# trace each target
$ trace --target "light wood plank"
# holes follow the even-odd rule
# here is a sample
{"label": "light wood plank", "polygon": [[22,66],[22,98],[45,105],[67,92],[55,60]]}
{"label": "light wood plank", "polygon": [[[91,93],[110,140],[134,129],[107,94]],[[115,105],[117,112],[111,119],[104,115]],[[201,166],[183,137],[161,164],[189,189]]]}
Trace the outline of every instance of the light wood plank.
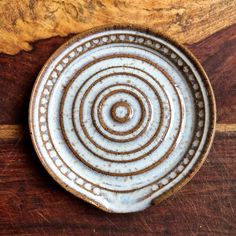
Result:
{"label": "light wood plank", "polygon": [[215,32],[236,22],[236,0],[211,0],[207,1],[203,0],[194,1],[176,0],[157,1],[155,0],[135,0],[137,1],[128,0],[123,1],[97,0],[92,1],[82,0],[76,1],[72,0],[56,1],[46,0],[42,1],[28,0],[15,1],[3,0],[0,3],[0,51],[9,54],[15,54],[21,50],[31,50],[30,42],[55,36],[65,36],[71,33],[77,33],[98,26],[106,24],[136,24],[143,25],[150,28],[164,32],[182,43],[193,43],[205,38]]}
{"label": "light wood plank", "polygon": [[131,214],[109,214],[99,210],[66,192],[50,177],[39,162],[30,142],[28,139],[23,139],[18,142],[1,142],[0,147],[0,236],[12,235],[23,236],[55,236],[64,235],[68,236],[81,235],[89,235],[102,236],[106,235],[119,236],[143,236],[166,235],[176,236],[181,235],[193,235],[226,236],[235,235],[236,224],[235,213],[236,200],[235,193],[236,173],[235,169],[236,165],[236,147],[235,136],[217,133],[210,153],[202,168],[191,181],[173,196],[157,206],[152,206],[144,211]]}
{"label": "light wood plank", "polygon": [[217,124],[216,127],[216,131],[221,133],[228,132],[236,132],[236,124]]}
{"label": "light wood plank", "polygon": [[[28,131],[28,127],[23,125],[16,125],[2,124],[4,125],[0,125],[0,139],[2,140],[7,139],[5,140],[12,139],[18,139],[24,136]],[[217,124],[216,127],[216,132],[221,133],[232,132],[236,132],[236,124]]]}
{"label": "light wood plank", "polygon": [[0,125],[0,140],[17,139],[21,138],[23,136],[27,129],[25,126],[21,125],[13,125],[3,124],[5,125]]}

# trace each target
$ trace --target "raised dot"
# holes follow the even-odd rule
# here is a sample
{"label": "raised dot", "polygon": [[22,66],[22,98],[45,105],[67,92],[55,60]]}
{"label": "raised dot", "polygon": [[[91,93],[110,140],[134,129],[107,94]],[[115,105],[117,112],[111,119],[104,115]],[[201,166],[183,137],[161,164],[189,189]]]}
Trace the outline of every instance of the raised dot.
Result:
{"label": "raised dot", "polygon": [[142,38],[138,38],[138,42],[141,43],[145,42],[144,41],[144,39]]}
{"label": "raised dot", "polygon": [[187,66],[186,65],[183,69],[183,71],[187,73],[189,70]]}
{"label": "raised dot", "polygon": [[93,192],[97,195],[101,194],[100,193],[100,189],[96,187],[96,188],[93,189]]}
{"label": "raised dot", "polygon": [[199,144],[199,140],[195,140],[193,143],[194,148],[195,147]]}
{"label": "raised dot", "polygon": [[189,75],[189,78],[191,81],[194,80],[194,75],[190,74],[192,75]]}
{"label": "raised dot", "polygon": [[116,37],[117,36],[113,35],[110,37],[112,41],[115,41],[116,39]]}
{"label": "raised dot", "polygon": [[68,175],[68,178],[72,180],[74,180],[76,177],[76,175],[72,172],[71,171]]}
{"label": "raised dot", "polygon": [[194,84],[193,86],[194,90],[197,90],[199,88],[198,84]]}
{"label": "raised dot", "polygon": [[129,36],[129,40],[132,41],[134,41],[135,38],[133,36]]}
{"label": "raised dot", "polygon": [[204,104],[202,103],[204,102],[199,102],[198,105],[201,109],[202,108]]}
{"label": "raised dot", "polygon": [[177,168],[179,172],[182,172],[184,168],[184,166],[183,165],[179,165],[181,166],[177,166],[179,167]]}
{"label": "raised dot", "polygon": [[171,54],[171,58],[174,58],[172,59],[176,58],[176,54],[172,53]]}
{"label": "raised dot", "polygon": [[168,48],[164,48],[164,51],[163,49],[164,53],[168,53],[169,51],[169,49]]}
{"label": "raised dot", "polygon": [[177,175],[175,172],[171,172],[170,176],[173,180]]}
{"label": "raised dot", "polygon": [[73,51],[68,55],[72,58],[75,56],[75,52]]}
{"label": "raised dot", "polygon": [[77,47],[76,51],[77,49],[77,52],[82,52],[83,51],[83,47],[82,46],[78,46],[80,47]]}
{"label": "raised dot", "polygon": [[164,185],[168,184],[169,180],[168,182],[168,179],[165,178],[161,180],[161,183]]}
{"label": "raised dot", "polygon": [[103,36],[102,41],[106,43],[108,41],[108,37],[104,37]]}
{"label": "raised dot", "polygon": [[42,136],[44,141],[48,141],[49,137],[47,136],[49,135],[43,134],[43,136]]}
{"label": "raised dot", "polygon": [[55,79],[58,77],[57,73],[55,71],[52,73],[52,77]]}
{"label": "raised dot", "polygon": [[92,43],[88,42],[84,45],[88,48],[92,45],[90,44]]}
{"label": "raised dot", "polygon": [[47,130],[46,126],[42,125],[44,126],[41,126],[41,131],[44,132]]}
{"label": "raised dot", "polygon": [[41,101],[42,104],[46,104],[47,103],[47,99],[46,98],[42,98]]}
{"label": "raised dot", "polygon": [[198,125],[199,127],[203,127],[204,122],[203,121],[199,121]]}
{"label": "raised dot", "polygon": [[90,183],[86,183],[84,186],[87,190],[91,190],[92,189],[92,185]]}
{"label": "raised dot", "polygon": [[59,159],[58,158],[55,162],[55,164],[59,167],[63,164],[61,160]]}
{"label": "raised dot", "polygon": [[54,151],[50,151],[50,155],[51,157],[55,157],[56,156],[56,152]]}
{"label": "raised dot", "polygon": [[189,163],[189,159],[188,158],[184,158],[184,161],[183,162],[185,165]]}
{"label": "raised dot", "polygon": [[119,36],[120,40],[124,40],[125,38],[125,36],[123,35],[121,35]]}
{"label": "raised dot", "polygon": [[95,44],[98,44],[100,40],[98,39],[93,39],[93,41],[91,41]]}
{"label": "raised dot", "polygon": [[43,94],[48,95],[49,95],[49,90],[48,89],[44,89],[44,90]]}
{"label": "raised dot", "polygon": [[49,86],[53,86],[52,80],[48,80],[47,85]]}
{"label": "raised dot", "polygon": [[84,184],[84,180],[80,178],[77,178],[76,181],[77,184],[82,185]]}
{"label": "raised dot", "polygon": [[146,43],[147,45],[151,45],[152,43],[152,41],[151,40],[147,40]]}
{"label": "raised dot", "polygon": [[52,144],[48,142],[46,143],[46,147],[49,151],[52,147]]}
{"label": "raised dot", "polygon": [[40,122],[43,123],[46,121],[46,118],[43,116],[40,117]]}
{"label": "raised dot", "polygon": [[63,166],[60,168],[60,169],[63,174],[65,174],[67,172],[67,168]]}
{"label": "raised dot", "polygon": [[66,58],[62,60],[64,61],[63,62],[66,64],[67,64],[69,60],[70,59]]}
{"label": "raised dot", "polygon": [[190,157],[191,156],[193,155],[195,151],[192,149],[190,149],[188,153],[189,153]]}
{"label": "raised dot", "polygon": [[40,111],[43,115],[46,111],[46,110],[42,105],[40,108]]}
{"label": "raised dot", "polygon": [[197,137],[200,137],[202,132],[200,131],[199,130],[196,134]]}
{"label": "raised dot", "polygon": [[200,110],[198,114],[199,114],[200,117],[203,117],[204,115],[204,111],[202,110]]}
{"label": "raised dot", "polygon": [[155,185],[152,185],[152,190],[155,191],[158,189],[158,185],[157,184],[153,184]]}
{"label": "raised dot", "polygon": [[62,71],[63,68],[61,64],[60,64],[55,68],[59,71]]}
{"label": "raised dot", "polygon": [[180,59],[178,59],[178,65],[181,66],[183,65],[183,61]]}
{"label": "raised dot", "polygon": [[195,95],[196,98],[200,98],[201,97],[201,93],[200,92],[196,92]]}

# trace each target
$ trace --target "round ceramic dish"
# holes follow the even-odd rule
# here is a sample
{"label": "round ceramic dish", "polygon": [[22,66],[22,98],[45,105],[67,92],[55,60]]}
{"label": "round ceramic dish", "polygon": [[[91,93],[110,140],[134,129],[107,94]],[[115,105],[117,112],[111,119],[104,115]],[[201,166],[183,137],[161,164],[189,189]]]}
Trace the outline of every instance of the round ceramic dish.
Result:
{"label": "round ceramic dish", "polygon": [[40,159],[44,166],[53,178],[67,190],[77,196],[106,211],[121,213],[139,211],[144,209],[154,202],[159,202],[188,182],[201,166],[209,150],[214,135],[215,121],[215,104],[212,90],[208,78],[197,60],[185,49],[177,43],[161,34],[137,27],[131,26],[112,26],[98,28],[81,34],[74,37],[56,51],[47,62],[38,77],[33,90],[30,104],[29,121],[33,144]]}

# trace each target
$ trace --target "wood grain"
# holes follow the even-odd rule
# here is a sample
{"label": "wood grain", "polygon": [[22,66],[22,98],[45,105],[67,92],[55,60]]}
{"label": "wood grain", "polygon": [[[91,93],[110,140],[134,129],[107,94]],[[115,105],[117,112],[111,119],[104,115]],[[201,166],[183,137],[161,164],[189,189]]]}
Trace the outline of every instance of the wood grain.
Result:
{"label": "wood grain", "polygon": [[42,1],[32,0],[11,1],[3,0],[0,3],[0,52],[11,54],[15,54],[21,50],[30,50],[32,49],[29,43],[41,39],[49,38],[53,36],[65,36],[71,33],[77,33],[103,24],[126,23],[130,23],[143,25],[166,33],[182,43],[191,43],[196,42],[221,29],[236,22],[236,0],[200,0],[196,1],[176,0],[157,1],[153,0],[111,0],[81,0],[77,1],[67,0],[46,0]]}
{"label": "wood grain", "polygon": [[[15,56],[0,54],[0,235],[120,235],[124,236],[153,235],[225,235],[236,235],[236,102],[236,0],[200,0],[196,1],[172,0],[164,1],[142,0],[111,0],[78,1],[64,0],[28,0],[14,1],[0,0],[0,52],[11,54],[19,53]],[[38,73],[52,52],[76,33],[106,23],[136,23],[148,26],[156,30],[164,31],[187,46],[199,59],[207,73],[213,87],[216,98],[218,119],[216,136],[211,151],[204,165],[190,183],[169,199],[140,213],[118,215],[105,213],[74,197],[61,188],[46,172],[39,161],[31,143],[28,128],[28,107],[31,90]],[[40,39],[46,39],[37,42],[33,42]],[[32,50],[27,52],[19,50]]]}
{"label": "wood grain", "polygon": [[[14,140],[19,139],[26,135],[27,137],[28,133],[28,126],[24,125],[8,125],[0,124],[0,140]],[[236,132],[236,124],[217,124],[216,127],[216,132],[221,133],[232,132]]]}
{"label": "wood grain", "polygon": [[236,132],[236,124],[216,124],[216,132],[224,133],[229,132]]}
{"label": "wood grain", "polygon": [[11,56],[3,54],[0,54],[0,119],[0,123],[5,124],[18,124],[27,123],[28,119],[28,108],[31,91],[34,83],[39,72],[43,65],[52,53],[64,42],[70,38],[62,38],[56,37],[51,39],[38,42],[34,45],[34,49],[32,53],[24,52],[19,53],[15,56]]}
{"label": "wood grain", "polygon": [[199,58],[207,73],[213,87],[217,105],[217,123],[236,123],[236,23],[232,26],[224,29],[216,33],[197,43],[188,46],[189,49]]}
{"label": "wood grain", "polygon": [[[31,91],[36,77],[43,65],[52,53],[63,43],[68,40],[71,36],[63,38],[57,37],[46,40],[43,40],[34,44],[34,50],[31,52],[22,52],[14,56],[0,54],[0,124],[27,124],[28,118],[28,107]],[[216,98],[218,115],[217,119],[218,123],[232,124],[236,123],[236,81],[235,77],[236,73],[236,62],[235,58],[236,52],[236,23],[232,26],[224,29],[197,43],[186,46],[195,54],[202,64],[208,75],[213,87]]]}
{"label": "wood grain", "polygon": [[24,126],[20,125],[0,125],[0,140],[1,140],[18,139],[22,137],[25,133],[27,129]]}
{"label": "wood grain", "polygon": [[175,195],[171,197],[157,206],[153,206],[143,212],[130,214],[111,214],[103,212],[76,198],[61,188],[46,172],[39,162],[37,156],[33,150],[28,136],[16,140],[0,141],[0,171],[1,175],[0,182],[1,186],[0,195],[0,235],[105,235],[174,235],[235,235],[236,229],[235,206],[236,208],[236,174],[235,170],[236,162],[235,156],[236,150],[236,131],[230,134],[226,133],[217,133],[211,152],[202,168],[189,184],[188,184]]}

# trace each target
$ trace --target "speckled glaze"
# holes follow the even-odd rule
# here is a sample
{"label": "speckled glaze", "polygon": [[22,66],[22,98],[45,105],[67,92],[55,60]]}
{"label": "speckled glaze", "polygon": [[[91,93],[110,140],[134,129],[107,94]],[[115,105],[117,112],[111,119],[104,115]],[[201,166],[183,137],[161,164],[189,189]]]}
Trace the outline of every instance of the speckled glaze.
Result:
{"label": "speckled glaze", "polygon": [[215,105],[213,93],[206,75],[197,60],[185,49],[173,41],[158,33],[132,26],[113,26],[98,28],[76,36],[54,53],[42,70],[34,87],[30,103],[29,122],[34,146],[41,161],[52,177],[70,192],[106,211],[120,213],[140,211],[146,208],[154,201],[159,202],[171,194],[188,181],[197,172],[204,160],[210,147],[214,135],[215,119]]}

